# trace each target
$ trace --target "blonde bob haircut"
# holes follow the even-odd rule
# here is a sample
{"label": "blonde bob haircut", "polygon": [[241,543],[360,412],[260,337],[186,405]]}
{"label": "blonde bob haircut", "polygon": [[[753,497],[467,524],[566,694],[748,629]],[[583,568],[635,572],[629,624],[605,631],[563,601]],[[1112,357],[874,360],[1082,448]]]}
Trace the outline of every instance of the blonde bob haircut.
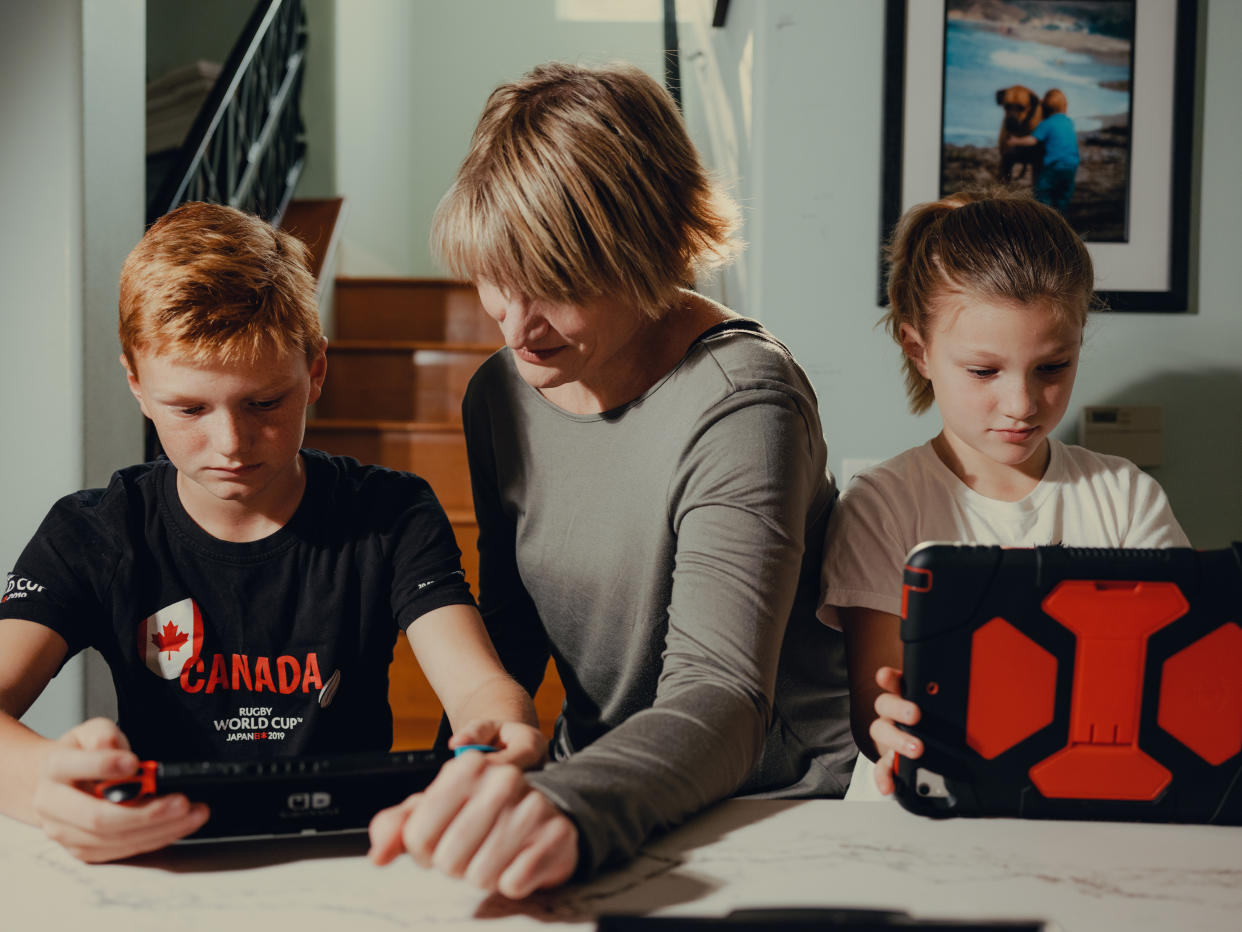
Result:
{"label": "blonde bob haircut", "polygon": [[735,252],[736,205],[707,178],[672,98],[639,68],[621,63],[595,68],[552,62],[495,89],[489,97],[455,181],[440,202],[433,221],[431,244],[437,259],[450,274],[476,282],[484,280],[534,299],[581,305],[605,295],[627,300],[656,319],[678,301],[678,290],[701,272],[729,261]]}
{"label": "blonde bob haircut", "polygon": [[305,354],[309,364],[321,350],[324,341],[317,309],[315,280],[309,270],[310,252],[300,240],[254,216],[223,205],[193,202],[180,206],[155,222],[129,254],[120,272],[119,335],[123,353],[134,372],[137,353],[169,354],[190,362],[254,363],[270,351]]}
{"label": "blonde bob haircut", "polygon": [[[1023,193],[1001,188],[959,192],[909,209],[900,219],[887,248],[889,309],[882,322],[901,346],[901,326],[908,323],[926,343],[930,333],[935,302],[946,295],[963,294],[988,301],[1025,306],[1054,315],[1060,324],[1085,327],[1088,311],[1095,304],[1093,264],[1088,250],[1060,213]],[[935,398],[932,384],[920,374],[913,361],[902,355],[909,408],[916,415],[928,409]]]}

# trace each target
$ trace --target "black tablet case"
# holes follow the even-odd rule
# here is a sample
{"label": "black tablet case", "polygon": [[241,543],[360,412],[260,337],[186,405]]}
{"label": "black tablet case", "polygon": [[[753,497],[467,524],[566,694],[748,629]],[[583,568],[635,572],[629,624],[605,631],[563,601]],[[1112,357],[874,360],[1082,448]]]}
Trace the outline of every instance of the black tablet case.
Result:
{"label": "black tablet case", "polygon": [[973,815],[1138,820],[1242,824],[1242,543],[1208,552],[1189,549],[1141,550],[924,544],[910,552],[904,573],[901,633],[904,646],[903,694],[921,706],[921,721],[907,730],[924,740],[924,755],[895,763],[896,797],[909,810],[930,816]]}

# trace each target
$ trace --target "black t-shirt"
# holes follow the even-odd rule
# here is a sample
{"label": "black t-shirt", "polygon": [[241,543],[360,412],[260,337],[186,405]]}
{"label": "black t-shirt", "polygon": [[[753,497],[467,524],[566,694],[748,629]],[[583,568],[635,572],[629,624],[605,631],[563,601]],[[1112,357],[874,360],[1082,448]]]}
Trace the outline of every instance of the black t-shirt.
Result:
{"label": "black t-shirt", "polygon": [[81,491],[57,501],[16,564],[0,603],[0,618],[19,618],[46,625],[66,639],[70,656],[88,646],[98,648],[111,668],[119,702],[119,724],[139,756],[162,760],[205,759],[240,760],[389,749],[392,735],[387,672],[398,631],[431,610],[450,604],[473,604],[450,525],[427,482],[416,476],[304,449],[308,483],[302,501],[287,525],[266,539],[244,543],[221,542],[196,525],[182,507],[176,489],[176,469],[165,459],[117,471],[106,488]]}

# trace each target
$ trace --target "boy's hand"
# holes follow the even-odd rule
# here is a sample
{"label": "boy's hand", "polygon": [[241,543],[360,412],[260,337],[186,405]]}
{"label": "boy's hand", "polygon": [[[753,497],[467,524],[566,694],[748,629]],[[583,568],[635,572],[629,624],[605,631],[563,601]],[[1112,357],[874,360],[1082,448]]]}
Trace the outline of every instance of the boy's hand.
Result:
{"label": "boy's hand", "polygon": [[208,818],[208,808],[201,803],[191,805],[183,795],[178,794],[121,805],[94,797],[83,785],[99,780],[125,778],[137,772],[139,760],[129,749],[129,743],[116,724],[100,717],[74,727],[55,743],[46,756],[32,802],[40,826],[49,837],[86,863],[114,860],[161,848],[199,828]]}
{"label": "boy's hand", "polygon": [[888,666],[881,666],[876,673],[876,681],[883,691],[876,699],[875,706],[877,717],[871,724],[869,732],[879,754],[874,770],[875,785],[883,795],[890,795],[895,788],[892,772],[895,753],[900,753],[903,758],[917,758],[922,754],[923,745],[920,740],[897,727],[898,722],[908,725],[916,724],[921,716],[921,711],[915,703],[901,697],[901,679],[902,671]]}
{"label": "boy's hand", "polygon": [[481,888],[516,900],[539,889],[559,885],[571,876],[578,861],[578,836],[575,824],[527,782],[521,771],[511,765],[496,765],[492,754],[468,753],[447,763],[427,790],[375,815],[370,826],[371,860],[378,865],[388,864],[404,850],[421,866],[435,868],[455,877],[461,877]]}
{"label": "boy's hand", "polygon": [[548,742],[539,729],[521,722],[485,720],[477,720],[468,723],[449,740],[449,748],[455,748],[467,745],[484,745],[496,748],[495,752],[486,755],[488,765],[511,764],[522,769],[531,769],[541,766],[546,760]]}

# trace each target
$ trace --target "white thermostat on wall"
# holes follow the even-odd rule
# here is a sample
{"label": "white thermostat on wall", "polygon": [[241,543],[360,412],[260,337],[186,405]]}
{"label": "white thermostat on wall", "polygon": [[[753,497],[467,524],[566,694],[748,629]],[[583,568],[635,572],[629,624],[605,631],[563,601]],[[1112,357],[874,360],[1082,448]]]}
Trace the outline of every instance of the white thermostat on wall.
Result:
{"label": "white thermostat on wall", "polygon": [[1162,444],[1163,408],[1159,405],[1096,405],[1082,407],[1079,425],[1079,441],[1081,445],[1097,452],[1123,456],[1142,468],[1162,465]]}

